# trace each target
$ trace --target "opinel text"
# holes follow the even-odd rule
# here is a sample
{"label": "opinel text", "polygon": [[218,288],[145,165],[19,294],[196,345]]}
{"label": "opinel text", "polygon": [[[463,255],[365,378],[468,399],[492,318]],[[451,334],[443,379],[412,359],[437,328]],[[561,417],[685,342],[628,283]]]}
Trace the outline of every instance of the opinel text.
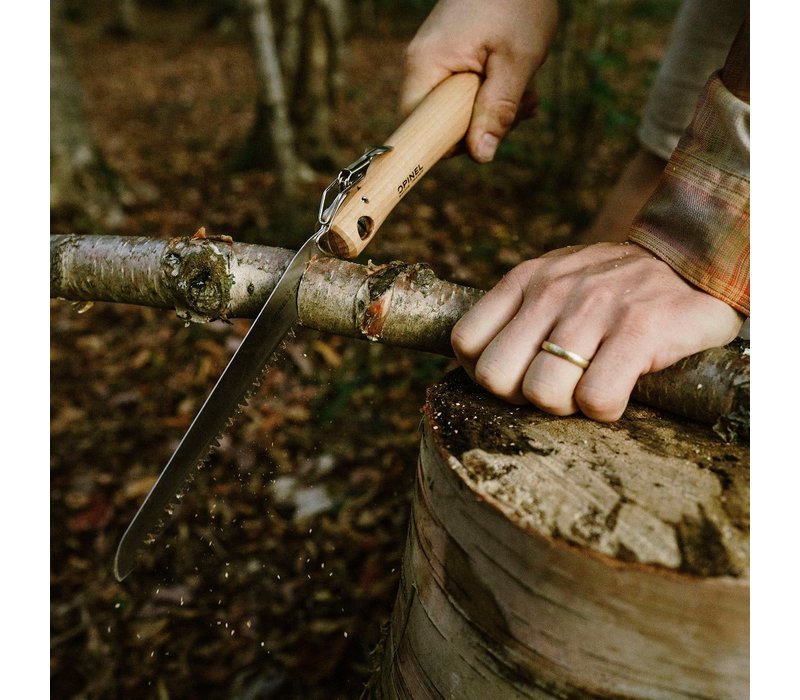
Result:
{"label": "opinel text", "polygon": [[423,165],[418,164],[413,171],[409,172],[407,176],[397,188],[398,197],[402,197],[405,192],[413,183],[417,178],[422,176],[423,170]]}

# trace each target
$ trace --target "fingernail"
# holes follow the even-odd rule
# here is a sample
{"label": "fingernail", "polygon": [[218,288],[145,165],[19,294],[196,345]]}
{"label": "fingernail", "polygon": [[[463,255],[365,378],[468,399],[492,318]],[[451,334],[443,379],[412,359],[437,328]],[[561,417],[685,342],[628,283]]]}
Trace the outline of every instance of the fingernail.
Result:
{"label": "fingernail", "polygon": [[477,147],[477,158],[482,162],[490,162],[493,158],[498,147],[500,141],[498,137],[490,133],[485,133],[479,139]]}

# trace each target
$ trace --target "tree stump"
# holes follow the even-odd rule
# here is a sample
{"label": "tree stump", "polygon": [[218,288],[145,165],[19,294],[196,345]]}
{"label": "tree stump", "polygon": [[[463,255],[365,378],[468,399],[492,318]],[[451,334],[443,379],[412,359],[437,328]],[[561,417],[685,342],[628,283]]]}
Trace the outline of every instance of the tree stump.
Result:
{"label": "tree stump", "polygon": [[725,445],[711,429],[632,404],[615,424],[598,424],[582,417],[558,418],[498,401],[476,387],[459,370],[430,390],[425,407],[418,473],[400,587],[382,654],[382,664],[368,691],[377,698],[744,698],[749,696],[749,451],[746,445]]}

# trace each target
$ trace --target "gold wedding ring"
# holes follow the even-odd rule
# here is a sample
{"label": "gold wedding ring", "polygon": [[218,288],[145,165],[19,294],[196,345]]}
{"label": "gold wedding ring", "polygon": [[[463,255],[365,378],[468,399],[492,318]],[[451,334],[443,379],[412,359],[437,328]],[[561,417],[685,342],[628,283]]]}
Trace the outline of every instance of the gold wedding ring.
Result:
{"label": "gold wedding ring", "polygon": [[549,341],[544,341],[541,346],[543,350],[556,356],[566,360],[571,363],[585,370],[589,365],[591,361],[584,358],[578,354],[565,349],[560,346]]}

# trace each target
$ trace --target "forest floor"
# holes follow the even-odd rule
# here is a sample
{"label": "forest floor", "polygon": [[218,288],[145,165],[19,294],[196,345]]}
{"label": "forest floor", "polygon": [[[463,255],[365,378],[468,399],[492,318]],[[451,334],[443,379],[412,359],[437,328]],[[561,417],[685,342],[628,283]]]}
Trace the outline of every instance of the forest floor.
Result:
{"label": "forest floor", "polygon": [[[51,691],[54,698],[358,698],[376,662],[373,657],[397,590],[425,392],[452,364],[443,358],[298,329],[255,397],[234,423],[207,468],[200,470],[163,536],[146,553],[138,570],[119,584],[110,569],[118,539],[249,325],[244,321],[187,326],[171,312],[99,303],[88,309],[53,300],[51,314]],[[462,156],[440,164],[398,206],[367,253],[375,261],[429,262],[441,278],[487,289],[517,262],[576,240],[634,146],[635,121],[669,26],[670,12],[657,2],[617,2],[612,27],[585,8],[571,17],[572,38],[543,79],[541,115],[518,129],[491,165],[478,167]],[[205,27],[203,3],[143,4],[141,36],[125,42],[109,34],[111,4],[82,3],[69,24],[93,131],[108,162],[129,182],[145,185],[152,197],[126,209],[126,221],[112,233],[161,237],[190,235],[198,228],[244,240],[295,248],[314,228],[318,197],[335,172],[320,172],[293,208],[281,200],[269,171],[231,172],[228,166],[254,118],[256,88],[247,36],[235,23],[228,33]],[[335,130],[342,166],[390,134],[395,125],[404,47],[421,18],[420,6],[401,20],[379,2],[375,26],[353,26],[348,42],[343,93]],[[50,233],[101,232],[80,221],[54,217]]]}

